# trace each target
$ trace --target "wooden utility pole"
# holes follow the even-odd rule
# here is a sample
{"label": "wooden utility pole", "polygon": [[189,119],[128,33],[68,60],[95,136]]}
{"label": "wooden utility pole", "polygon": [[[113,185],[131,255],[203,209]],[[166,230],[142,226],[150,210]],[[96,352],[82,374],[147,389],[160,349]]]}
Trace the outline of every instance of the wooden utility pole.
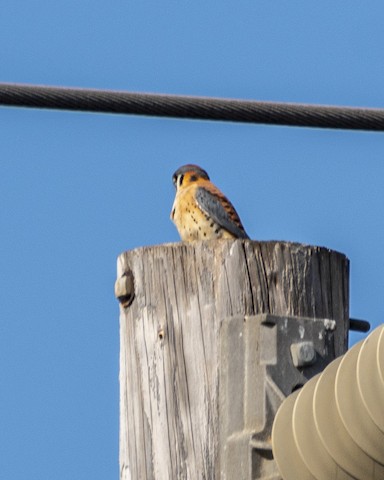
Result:
{"label": "wooden utility pole", "polygon": [[153,480],[279,479],[270,444],[270,435],[274,414],[284,398],[318,372],[328,363],[346,350],[349,318],[349,262],[345,255],[323,248],[283,242],[225,241],[180,243],[140,248],[123,253],[118,260],[118,279],[116,283],[116,294],[121,303],[120,328],[121,342],[120,367],[120,479]]}

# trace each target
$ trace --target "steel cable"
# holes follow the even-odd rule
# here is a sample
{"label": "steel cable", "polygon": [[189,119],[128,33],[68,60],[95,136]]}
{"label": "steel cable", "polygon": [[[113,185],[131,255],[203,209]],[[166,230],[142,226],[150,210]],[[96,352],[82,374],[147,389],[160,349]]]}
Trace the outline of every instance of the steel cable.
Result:
{"label": "steel cable", "polygon": [[178,118],[237,122],[321,128],[362,130],[384,131],[384,109],[313,105],[216,98],[127,92],[90,89],[55,87],[0,83],[0,105],[91,112],[153,116]]}

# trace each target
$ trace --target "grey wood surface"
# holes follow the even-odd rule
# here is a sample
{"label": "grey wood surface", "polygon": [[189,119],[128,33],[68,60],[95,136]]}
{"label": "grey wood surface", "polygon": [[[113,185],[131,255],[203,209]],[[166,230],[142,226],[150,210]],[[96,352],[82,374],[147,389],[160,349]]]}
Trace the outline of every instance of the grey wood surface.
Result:
{"label": "grey wood surface", "polygon": [[336,320],[335,356],[345,353],[347,339],[349,291],[349,261],[344,255],[325,248],[282,242],[261,242],[237,240],[223,240],[187,244],[179,243],[140,248],[121,254],[118,260],[118,278],[127,273],[134,278],[134,298],[128,307],[120,309],[120,479],[220,479],[219,403],[226,400],[219,397],[220,350],[220,325],[228,317],[253,315],[262,313]]}

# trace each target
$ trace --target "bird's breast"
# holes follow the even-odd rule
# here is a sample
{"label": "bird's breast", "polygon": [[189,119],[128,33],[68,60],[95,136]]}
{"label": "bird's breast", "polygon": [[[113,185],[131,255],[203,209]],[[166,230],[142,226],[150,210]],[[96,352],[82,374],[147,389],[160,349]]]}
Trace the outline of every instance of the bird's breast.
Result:
{"label": "bird's breast", "polygon": [[202,211],[199,207],[194,197],[194,193],[192,189],[185,189],[187,190],[177,192],[171,211],[171,217],[177,228],[182,241],[205,240],[223,238],[233,238],[233,235],[224,229],[210,218],[209,214]]}

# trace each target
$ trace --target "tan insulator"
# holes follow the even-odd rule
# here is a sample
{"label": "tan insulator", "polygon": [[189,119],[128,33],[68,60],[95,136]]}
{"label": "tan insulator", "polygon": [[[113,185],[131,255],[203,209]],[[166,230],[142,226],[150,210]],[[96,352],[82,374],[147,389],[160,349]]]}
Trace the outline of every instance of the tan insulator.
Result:
{"label": "tan insulator", "polygon": [[272,442],[274,458],[284,480],[298,479],[333,480],[384,480],[384,324],[376,329],[363,341],[355,345],[344,355],[335,360],[320,374],[314,377],[301,389],[288,397],[277,412],[272,429]]}
{"label": "tan insulator", "polygon": [[293,410],[299,391],[296,391],[285,400],[277,412],[273,428],[274,444],[273,449],[280,453],[275,459],[278,465],[280,472],[285,480],[316,480],[307,467],[298,451],[293,432],[292,419]]}
{"label": "tan insulator", "polygon": [[357,362],[357,380],[364,405],[369,414],[374,422],[383,433],[384,431],[384,327],[376,329],[368,336],[361,349]]}

